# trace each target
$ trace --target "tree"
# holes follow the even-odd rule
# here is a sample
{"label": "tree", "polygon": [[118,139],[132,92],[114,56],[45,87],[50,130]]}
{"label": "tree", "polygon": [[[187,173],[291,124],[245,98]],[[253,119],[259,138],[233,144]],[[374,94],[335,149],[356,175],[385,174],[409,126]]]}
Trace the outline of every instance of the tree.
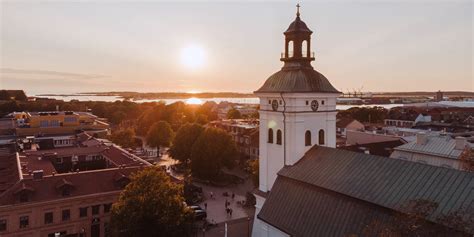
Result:
{"label": "tree", "polygon": [[225,167],[232,168],[236,157],[238,157],[238,154],[236,146],[231,136],[221,129],[213,128],[208,128],[202,132],[192,147],[191,154],[191,173],[197,177],[208,179],[214,179],[218,177],[221,171],[221,168]]}
{"label": "tree", "polygon": [[230,119],[241,119],[242,117],[241,112],[234,108],[231,108],[227,113],[227,118]]}
{"label": "tree", "polygon": [[204,130],[202,126],[198,124],[193,124],[187,123],[180,127],[180,128],[177,132],[172,145],[170,149],[170,153],[173,158],[178,160],[186,164],[187,164],[191,156],[191,151],[194,144],[198,138]]}
{"label": "tree", "polygon": [[474,219],[471,211],[458,210],[445,215],[441,215],[434,221],[428,219],[440,205],[434,201],[423,199],[416,199],[414,200],[409,200],[402,204],[399,211],[393,212],[386,218],[377,217],[370,222],[363,230],[364,234],[363,236],[378,236],[382,237],[389,236],[417,236],[421,237],[442,236],[472,236],[466,233],[471,233],[474,227],[473,223]]}
{"label": "tree", "polygon": [[247,163],[248,165],[248,169],[251,175],[251,178],[253,183],[255,187],[258,187],[259,185],[259,160],[255,159],[256,160],[252,159],[250,161],[249,159]]}
{"label": "tree", "polygon": [[113,133],[110,138],[112,142],[117,144],[125,148],[129,148],[134,147],[137,145],[135,141],[135,132],[131,129],[122,129],[124,130],[119,130]]}
{"label": "tree", "polygon": [[118,201],[113,205],[111,213],[111,229],[114,236],[130,236],[134,237],[149,236],[177,236],[186,236],[192,216],[192,212],[184,205],[183,190],[182,185],[171,182],[169,176],[157,167],[149,167],[131,176],[131,181],[125,188],[120,195]]}
{"label": "tree", "polygon": [[162,146],[169,146],[174,134],[169,123],[165,121],[159,121],[151,126],[150,130],[148,132],[146,137],[146,141],[149,146],[159,148]]}

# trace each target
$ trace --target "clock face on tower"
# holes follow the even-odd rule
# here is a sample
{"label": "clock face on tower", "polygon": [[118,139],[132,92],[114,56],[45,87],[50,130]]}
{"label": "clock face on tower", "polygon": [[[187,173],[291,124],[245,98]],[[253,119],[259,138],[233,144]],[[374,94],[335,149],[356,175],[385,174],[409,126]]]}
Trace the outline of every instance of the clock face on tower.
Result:
{"label": "clock face on tower", "polygon": [[272,109],[275,111],[277,111],[278,107],[278,101],[277,100],[273,100],[271,106],[272,104]]}
{"label": "clock face on tower", "polygon": [[313,111],[317,111],[319,106],[319,104],[317,100],[313,100],[312,102],[311,100],[311,108]]}

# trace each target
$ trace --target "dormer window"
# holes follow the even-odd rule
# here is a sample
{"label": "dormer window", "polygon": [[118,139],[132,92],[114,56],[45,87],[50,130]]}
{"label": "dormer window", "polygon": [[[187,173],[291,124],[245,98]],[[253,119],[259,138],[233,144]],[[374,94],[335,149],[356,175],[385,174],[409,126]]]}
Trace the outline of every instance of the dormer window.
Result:
{"label": "dormer window", "polygon": [[19,200],[21,203],[28,202],[29,200],[29,194],[27,192],[23,192],[19,194]]}
{"label": "dormer window", "polygon": [[30,195],[35,191],[32,187],[29,186],[24,183],[23,182],[21,188],[14,192],[14,195],[16,195],[19,201],[19,202],[23,203],[25,202],[29,202],[31,197]]}
{"label": "dormer window", "polygon": [[70,182],[67,180],[63,178],[61,181],[60,180],[56,186],[56,189],[60,192],[63,197],[66,197],[71,195],[71,192],[74,187],[74,185]]}

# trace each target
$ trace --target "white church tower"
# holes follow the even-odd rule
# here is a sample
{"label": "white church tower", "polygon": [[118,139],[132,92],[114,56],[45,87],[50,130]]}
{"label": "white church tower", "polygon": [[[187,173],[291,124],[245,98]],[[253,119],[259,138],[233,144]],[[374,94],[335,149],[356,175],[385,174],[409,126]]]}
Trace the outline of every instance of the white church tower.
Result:
{"label": "white church tower", "polygon": [[280,60],[284,62],[282,69],[268,78],[260,89],[254,92],[260,99],[260,107],[259,114],[260,118],[259,169],[259,189],[256,193],[257,199],[255,221],[252,235],[256,237],[271,236],[271,227],[257,219],[257,215],[263,205],[266,195],[271,189],[277,177],[278,171],[284,167],[294,165],[313,145],[336,147],[336,99],[341,93],[330,84],[327,78],[313,68],[310,62],[314,60],[314,53],[310,53],[311,45],[311,36],[312,32],[300,18],[299,6],[298,4],[296,18],[285,32],[285,51],[282,55]]}

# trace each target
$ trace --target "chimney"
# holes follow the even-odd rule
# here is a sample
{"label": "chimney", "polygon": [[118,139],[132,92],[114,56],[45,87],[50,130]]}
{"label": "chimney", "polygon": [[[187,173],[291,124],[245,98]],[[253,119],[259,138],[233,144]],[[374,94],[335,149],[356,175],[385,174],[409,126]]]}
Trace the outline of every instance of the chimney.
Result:
{"label": "chimney", "polygon": [[426,144],[428,137],[427,139],[427,134],[423,132],[419,132],[421,133],[417,133],[416,136],[416,144],[418,145],[422,145]]}
{"label": "chimney", "polygon": [[43,170],[36,170],[32,172],[33,178],[33,180],[41,180],[43,178],[43,174],[44,174]]}
{"label": "chimney", "polygon": [[460,150],[461,150],[465,149],[466,145],[466,138],[464,137],[456,137],[455,140],[455,149]]}

